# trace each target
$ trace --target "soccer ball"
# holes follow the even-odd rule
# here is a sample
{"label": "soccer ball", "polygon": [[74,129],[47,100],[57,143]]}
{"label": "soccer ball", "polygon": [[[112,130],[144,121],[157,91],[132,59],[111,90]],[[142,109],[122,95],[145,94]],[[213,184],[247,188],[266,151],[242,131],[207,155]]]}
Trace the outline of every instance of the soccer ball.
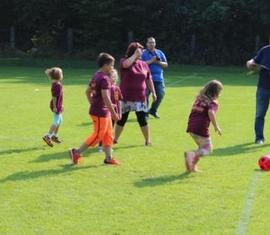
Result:
{"label": "soccer ball", "polygon": [[261,170],[265,171],[269,171],[270,169],[270,156],[268,155],[265,155],[261,156],[261,157],[258,162],[258,164],[261,169]]}

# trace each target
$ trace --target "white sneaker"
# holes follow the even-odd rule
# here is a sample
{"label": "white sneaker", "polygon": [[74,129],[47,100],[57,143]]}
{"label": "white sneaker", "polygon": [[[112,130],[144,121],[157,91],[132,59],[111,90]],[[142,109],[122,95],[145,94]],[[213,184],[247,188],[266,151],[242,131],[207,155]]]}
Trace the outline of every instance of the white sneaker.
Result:
{"label": "white sneaker", "polygon": [[98,152],[101,152],[99,153],[103,152],[103,147],[101,146],[98,147]]}

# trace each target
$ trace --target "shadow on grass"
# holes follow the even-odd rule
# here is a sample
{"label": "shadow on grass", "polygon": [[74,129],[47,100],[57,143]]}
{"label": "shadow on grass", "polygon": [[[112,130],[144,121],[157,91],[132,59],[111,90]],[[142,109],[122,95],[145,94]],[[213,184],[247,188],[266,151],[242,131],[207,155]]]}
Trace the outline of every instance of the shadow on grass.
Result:
{"label": "shadow on grass", "polygon": [[47,147],[31,147],[33,148],[29,148],[23,149],[25,148],[19,149],[12,149],[0,151],[0,156],[3,155],[13,154],[17,153],[18,154],[22,153],[29,152],[37,150],[43,150]]}
{"label": "shadow on grass", "polygon": [[88,122],[83,122],[77,125],[78,126],[84,126],[82,127],[87,126],[91,126],[94,124],[90,121]]}
{"label": "shadow on grass", "polygon": [[115,145],[113,147],[114,150],[125,149],[137,148],[142,147],[147,148],[144,144],[138,145],[133,145],[119,146],[119,144]]}
{"label": "shadow on grass", "polygon": [[[47,162],[57,160],[67,159],[67,161],[71,159],[70,158],[68,150],[65,150],[67,151],[55,153],[45,154],[40,155],[37,159],[30,161],[30,162],[34,163]],[[89,154],[93,153],[97,153],[97,148],[90,148],[92,149],[88,149],[83,155],[83,157],[87,157]]]}
{"label": "shadow on grass", "polygon": [[176,181],[184,180],[191,177],[192,174],[188,172],[183,172],[185,173],[175,175],[163,176],[147,178],[141,180],[134,183],[135,186],[140,188],[145,187],[152,187],[161,185],[166,184],[171,182]]}
{"label": "shadow on grass", "polygon": [[241,144],[240,144],[232,146],[221,148],[214,149],[212,154],[214,155],[221,156],[229,156],[241,154],[246,153],[250,153],[255,152],[259,149],[265,148],[270,146],[270,144],[261,145],[257,145],[252,142],[247,143]]}
{"label": "shadow on grass", "polygon": [[98,166],[84,166],[82,167],[78,166],[74,166],[70,164],[66,164],[68,165],[63,165],[62,168],[58,169],[52,169],[36,171],[23,171],[12,174],[0,180],[0,183],[4,183],[10,181],[18,181],[36,179],[42,177],[54,176],[56,175],[63,174],[69,172],[73,172],[75,171],[88,169],[92,168],[96,168]]}

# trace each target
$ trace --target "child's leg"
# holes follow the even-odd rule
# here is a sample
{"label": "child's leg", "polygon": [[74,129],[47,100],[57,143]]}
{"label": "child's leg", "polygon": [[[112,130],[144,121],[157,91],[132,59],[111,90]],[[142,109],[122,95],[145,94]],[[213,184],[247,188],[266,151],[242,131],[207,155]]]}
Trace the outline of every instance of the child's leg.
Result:
{"label": "child's leg", "polygon": [[112,124],[111,120],[108,120],[107,130],[106,131],[102,141],[103,145],[103,147],[105,154],[105,158],[104,163],[108,164],[112,164],[116,165],[120,163],[115,159],[112,157],[112,153],[113,137],[113,131]]}
{"label": "child's leg", "polygon": [[209,137],[203,137],[190,133],[195,142],[198,146],[198,149],[196,150],[190,151],[185,153],[186,167],[188,171],[198,171],[197,164],[200,158],[201,157],[207,155],[211,152],[212,147],[211,140]]}

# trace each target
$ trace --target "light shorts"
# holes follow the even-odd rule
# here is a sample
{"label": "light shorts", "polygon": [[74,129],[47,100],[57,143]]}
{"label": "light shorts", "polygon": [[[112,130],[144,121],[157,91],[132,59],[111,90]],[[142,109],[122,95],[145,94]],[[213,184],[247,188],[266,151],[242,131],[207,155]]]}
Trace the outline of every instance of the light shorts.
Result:
{"label": "light shorts", "polygon": [[58,114],[54,113],[53,114],[53,125],[57,125],[58,126],[63,122],[63,118],[61,113]]}
{"label": "light shorts", "polygon": [[123,100],[122,105],[122,114],[124,114],[124,113],[132,111],[139,112],[143,111],[143,112],[147,113],[148,111],[147,103],[145,102],[136,102],[126,101],[124,102]]}
{"label": "light shorts", "polygon": [[189,133],[194,140],[198,146],[198,150],[202,156],[209,155],[212,151],[213,145],[212,147],[212,142],[210,137],[203,137],[190,132],[191,133]]}

